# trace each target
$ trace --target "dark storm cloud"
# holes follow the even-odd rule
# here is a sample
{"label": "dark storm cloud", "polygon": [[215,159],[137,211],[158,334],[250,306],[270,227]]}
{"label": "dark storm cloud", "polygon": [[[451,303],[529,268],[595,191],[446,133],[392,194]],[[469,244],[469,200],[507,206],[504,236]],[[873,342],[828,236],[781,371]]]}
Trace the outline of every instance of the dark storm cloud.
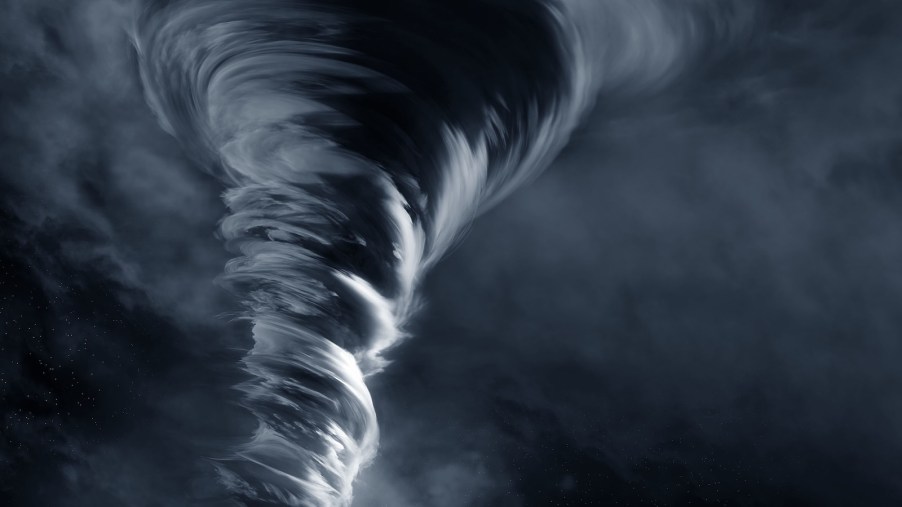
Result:
{"label": "dark storm cloud", "polygon": [[28,227],[79,228],[84,233],[67,239],[62,252],[76,262],[103,264],[108,275],[124,285],[146,290],[161,311],[175,313],[187,320],[207,318],[216,305],[209,283],[225,259],[211,232],[222,211],[216,187],[192,171],[175,143],[160,131],[143,102],[134,59],[125,31],[136,4],[111,0],[74,2],[12,2],[4,18],[4,97],[3,192],[10,210]]}
{"label": "dark storm cloud", "polygon": [[895,505],[902,499],[902,376],[900,372],[902,220],[902,84],[900,8],[891,2],[770,2],[746,47],[682,82],[677,89],[640,103],[602,96],[597,111],[558,163],[540,180],[476,223],[470,236],[427,285],[429,303],[415,340],[398,351],[394,368],[374,384],[386,430],[381,460],[362,477],[360,505],[604,505],[608,504]]}
{"label": "dark storm cloud", "polygon": [[189,167],[176,143],[162,132],[143,102],[134,55],[124,30],[136,4],[112,1],[5,1],[2,23],[2,134],[0,175],[2,299],[2,330],[3,496],[17,505],[179,505],[217,496],[210,466],[201,459],[214,456],[240,418],[228,405],[230,386],[241,379],[231,366],[244,337],[215,317],[233,309],[213,282],[226,258],[213,232],[222,211],[217,187]]}

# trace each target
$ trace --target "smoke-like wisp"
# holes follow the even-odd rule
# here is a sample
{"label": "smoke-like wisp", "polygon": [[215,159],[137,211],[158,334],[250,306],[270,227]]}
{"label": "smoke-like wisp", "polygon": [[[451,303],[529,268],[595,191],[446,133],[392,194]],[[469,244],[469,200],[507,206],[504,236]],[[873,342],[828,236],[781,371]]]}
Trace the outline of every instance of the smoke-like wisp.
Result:
{"label": "smoke-like wisp", "polygon": [[346,505],[357,470],[375,456],[379,430],[365,378],[386,366],[380,354],[404,337],[404,325],[417,306],[415,289],[422,274],[451,247],[472,218],[542,170],[562,146],[602,86],[653,89],[678,74],[707,30],[696,16],[700,2],[553,0],[391,0],[161,0],[150,3],[137,22],[135,38],[148,100],[164,127],[183,142],[191,154],[228,186],[225,197],[230,213],[221,226],[222,237],[240,256],[227,265],[225,278],[242,297],[253,325],[254,346],[243,361],[253,380],[242,386],[245,405],[260,422],[255,435],[221,466],[224,482],[244,500],[308,506]]}

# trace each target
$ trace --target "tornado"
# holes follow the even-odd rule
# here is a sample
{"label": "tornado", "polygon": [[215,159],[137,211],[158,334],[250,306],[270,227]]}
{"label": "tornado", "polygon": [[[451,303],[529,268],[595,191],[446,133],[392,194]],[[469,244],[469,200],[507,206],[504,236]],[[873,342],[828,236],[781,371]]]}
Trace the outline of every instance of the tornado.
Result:
{"label": "tornado", "polygon": [[738,16],[721,2],[629,0],[158,0],[144,5],[132,31],[147,101],[163,128],[179,140],[196,165],[221,180],[228,212],[218,232],[236,257],[226,265],[222,279],[243,303],[243,316],[252,324],[253,344],[241,364],[251,379],[239,386],[244,405],[258,421],[256,431],[217,462],[222,481],[240,502],[318,507],[350,505],[354,478],[377,454],[380,430],[366,380],[387,366],[383,353],[407,337],[405,327],[418,308],[417,287],[424,274],[454,246],[473,219],[548,166],[600,94],[649,92],[674,80],[708,39],[726,29],[717,21]]}

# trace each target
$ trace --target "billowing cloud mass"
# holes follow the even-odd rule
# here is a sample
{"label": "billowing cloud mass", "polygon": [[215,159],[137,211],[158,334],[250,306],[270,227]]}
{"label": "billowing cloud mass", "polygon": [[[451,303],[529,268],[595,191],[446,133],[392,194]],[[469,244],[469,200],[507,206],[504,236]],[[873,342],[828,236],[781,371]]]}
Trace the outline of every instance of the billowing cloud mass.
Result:
{"label": "billowing cloud mass", "polygon": [[12,505],[228,505],[251,504],[395,506],[643,505],[893,505],[902,500],[900,375],[898,242],[901,87],[897,74],[902,9],[891,2],[489,0],[443,1],[30,1],[4,5],[2,127],[0,299],[3,436],[0,459]]}

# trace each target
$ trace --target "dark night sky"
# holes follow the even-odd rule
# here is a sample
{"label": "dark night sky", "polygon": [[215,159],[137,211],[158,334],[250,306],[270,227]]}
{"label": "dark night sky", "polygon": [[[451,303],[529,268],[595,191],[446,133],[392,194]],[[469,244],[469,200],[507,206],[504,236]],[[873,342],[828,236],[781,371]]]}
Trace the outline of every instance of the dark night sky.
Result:
{"label": "dark night sky", "polygon": [[[611,89],[555,164],[544,175],[477,220],[464,241],[424,282],[425,306],[411,328],[413,337],[390,353],[393,365],[370,382],[382,430],[381,456],[360,476],[354,506],[735,505],[901,505],[902,501],[902,27],[902,5],[896,1],[761,1],[767,13],[747,39],[724,56],[701,62],[668,89],[640,96]],[[229,256],[213,233],[223,212],[218,184],[194,169],[144,106],[129,45],[116,24],[128,7],[117,2],[1,1],[0,133],[0,498],[3,505],[220,505],[220,493],[205,459],[254,424],[235,406],[232,385],[244,379],[235,364],[249,344],[245,323],[232,321],[234,302],[214,281]]]}

